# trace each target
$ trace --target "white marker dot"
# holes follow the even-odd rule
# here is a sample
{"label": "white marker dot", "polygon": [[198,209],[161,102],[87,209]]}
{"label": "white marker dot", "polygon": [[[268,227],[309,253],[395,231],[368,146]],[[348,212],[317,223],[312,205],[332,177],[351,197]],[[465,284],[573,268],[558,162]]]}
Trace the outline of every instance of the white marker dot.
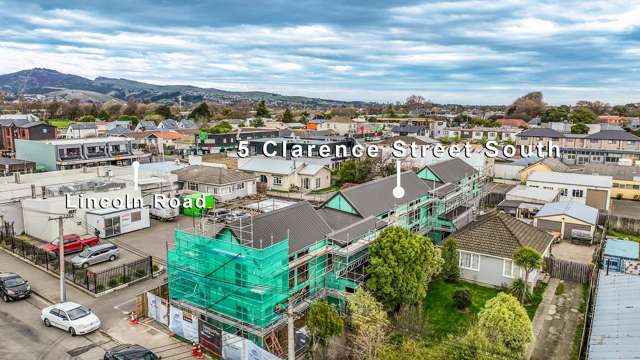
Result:
{"label": "white marker dot", "polygon": [[404,197],[405,192],[404,188],[400,186],[395,186],[392,192],[394,197],[398,199]]}
{"label": "white marker dot", "polygon": [[139,168],[140,164],[139,161],[134,161],[132,164],[133,167],[135,168]]}

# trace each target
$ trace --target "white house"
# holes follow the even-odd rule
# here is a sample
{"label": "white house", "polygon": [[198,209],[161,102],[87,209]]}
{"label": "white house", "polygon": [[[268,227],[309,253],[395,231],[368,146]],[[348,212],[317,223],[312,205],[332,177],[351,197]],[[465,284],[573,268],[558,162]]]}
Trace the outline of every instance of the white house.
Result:
{"label": "white house", "polygon": [[[553,237],[546,232],[536,228],[502,212],[494,212],[481,217],[475,222],[468,225],[451,236],[456,242],[459,253],[459,265],[461,272],[461,278],[466,280],[493,286],[508,286],[517,278],[526,278],[523,270],[514,264],[512,257],[515,252],[522,247],[531,247],[543,256],[548,256]],[[529,274],[528,279],[530,286],[534,286],[539,277],[539,272],[535,270]]]}
{"label": "white house", "polygon": [[273,190],[288,191],[293,188],[299,188],[303,191],[308,191],[324,189],[331,185],[331,172],[327,167],[316,164],[310,164],[297,160],[278,159],[262,157],[238,158],[238,169],[252,174],[258,177],[260,183],[266,183],[268,189]]}
{"label": "white house", "polygon": [[545,189],[554,189],[560,191],[560,200],[571,200],[579,202],[598,209],[609,210],[610,204],[611,191],[613,184],[613,178],[609,176],[594,175],[571,173],[551,172],[533,171],[528,176],[526,185],[531,187]]}
{"label": "white house", "polygon": [[97,137],[99,134],[98,125],[94,122],[81,122],[75,123],[69,125],[65,134],[65,138],[70,139],[77,139],[91,137]]}
{"label": "white house", "polygon": [[241,171],[228,169],[221,167],[217,167],[201,165],[192,165],[172,172],[178,176],[178,183],[182,185],[184,190],[209,193],[214,195],[223,202],[255,194],[257,190],[256,184],[257,180],[256,176]]}

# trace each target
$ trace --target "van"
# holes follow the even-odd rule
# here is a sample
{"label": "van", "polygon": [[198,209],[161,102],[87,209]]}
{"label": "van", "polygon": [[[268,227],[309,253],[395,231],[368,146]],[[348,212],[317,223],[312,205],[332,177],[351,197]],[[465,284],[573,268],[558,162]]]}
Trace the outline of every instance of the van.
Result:
{"label": "van", "polygon": [[75,268],[76,267],[86,268],[92,265],[107,261],[114,261],[117,257],[119,253],[119,250],[117,246],[113,244],[102,244],[86,248],[81,253],[74,257],[71,261]]}

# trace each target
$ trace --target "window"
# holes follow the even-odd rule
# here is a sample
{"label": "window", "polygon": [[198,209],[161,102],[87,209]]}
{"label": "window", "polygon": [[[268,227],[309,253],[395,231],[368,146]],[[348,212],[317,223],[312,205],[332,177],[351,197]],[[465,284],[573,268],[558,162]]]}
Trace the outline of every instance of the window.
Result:
{"label": "window", "polygon": [[543,189],[549,190],[553,190],[553,187],[543,186]]}
{"label": "window", "polygon": [[560,190],[560,195],[563,196],[567,196],[568,192],[568,189],[566,188],[562,188],[558,189]]}
{"label": "window", "polygon": [[629,145],[633,145],[634,143],[634,141],[626,141],[626,144]]}
{"label": "window", "polygon": [[282,177],[280,176],[273,176],[273,184],[276,185],[282,185]]}
{"label": "window", "polygon": [[583,190],[575,189],[572,191],[572,195],[573,197],[582,198],[583,196]]}
{"label": "window", "polygon": [[315,187],[316,189],[320,188],[321,184],[321,180],[320,178],[316,178],[315,181]]}
{"label": "window", "polygon": [[468,252],[460,251],[459,264],[461,268],[475,271],[479,271],[480,265],[480,259],[479,254],[470,253]]}
{"label": "window", "polygon": [[608,144],[614,144],[615,143],[614,140],[608,140]]}
{"label": "window", "polygon": [[599,140],[595,139],[591,139],[590,142],[592,144],[598,144],[599,142]]}
{"label": "window", "polygon": [[189,190],[193,190],[197,191],[198,187],[199,186],[195,183],[193,183],[189,182],[188,184],[188,188]]}
{"label": "window", "polygon": [[131,213],[131,222],[134,222],[141,221],[141,213],[140,211],[136,211]]}
{"label": "window", "polygon": [[306,281],[308,280],[308,263],[304,263],[297,268],[297,282],[296,280],[297,285],[301,285],[302,284]]}
{"label": "window", "polygon": [[512,260],[510,259],[504,259],[503,262],[503,275],[504,277],[513,278],[514,276],[514,265]]}

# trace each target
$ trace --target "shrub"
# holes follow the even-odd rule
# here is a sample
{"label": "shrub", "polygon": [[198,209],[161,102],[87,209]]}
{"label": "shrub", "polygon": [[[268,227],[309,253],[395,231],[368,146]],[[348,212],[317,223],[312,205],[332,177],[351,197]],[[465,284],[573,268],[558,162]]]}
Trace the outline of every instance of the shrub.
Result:
{"label": "shrub", "polygon": [[532,296],[531,292],[529,288],[523,279],[515,279],[512,284],[510,291],[515,297],[519,299],[523,299],[521,303],[526,303],[530,302]]}
{"label": "shrub", "polygon": [[555,293],[555,295],[562,295],[564,292],[564,283],[562,282],[560,282],[557,287]]}
{"label": "shrub", "polygon": [[104,290],[104,286],[100,284],[98,285],[97,285],[95,290],[96,290],[97,293],[99,293],[103,291]]}
{"label": "shrub", "polygon": [[472,301],[472,294],[470,290],[465,288],[461,288],[456,290],[455,291],[452,297],[455,305],[458,310],[465,310],[471,305]]}
{"label": "shrub", "polygon": [[453,238],[449,238],[443,242],[443,246],[441,251],[441,255],[444,261],[441,273],[442,277],[447,281],[452,282],[459,280],[460,274],[458,255],[457,246],[455,241]]}

